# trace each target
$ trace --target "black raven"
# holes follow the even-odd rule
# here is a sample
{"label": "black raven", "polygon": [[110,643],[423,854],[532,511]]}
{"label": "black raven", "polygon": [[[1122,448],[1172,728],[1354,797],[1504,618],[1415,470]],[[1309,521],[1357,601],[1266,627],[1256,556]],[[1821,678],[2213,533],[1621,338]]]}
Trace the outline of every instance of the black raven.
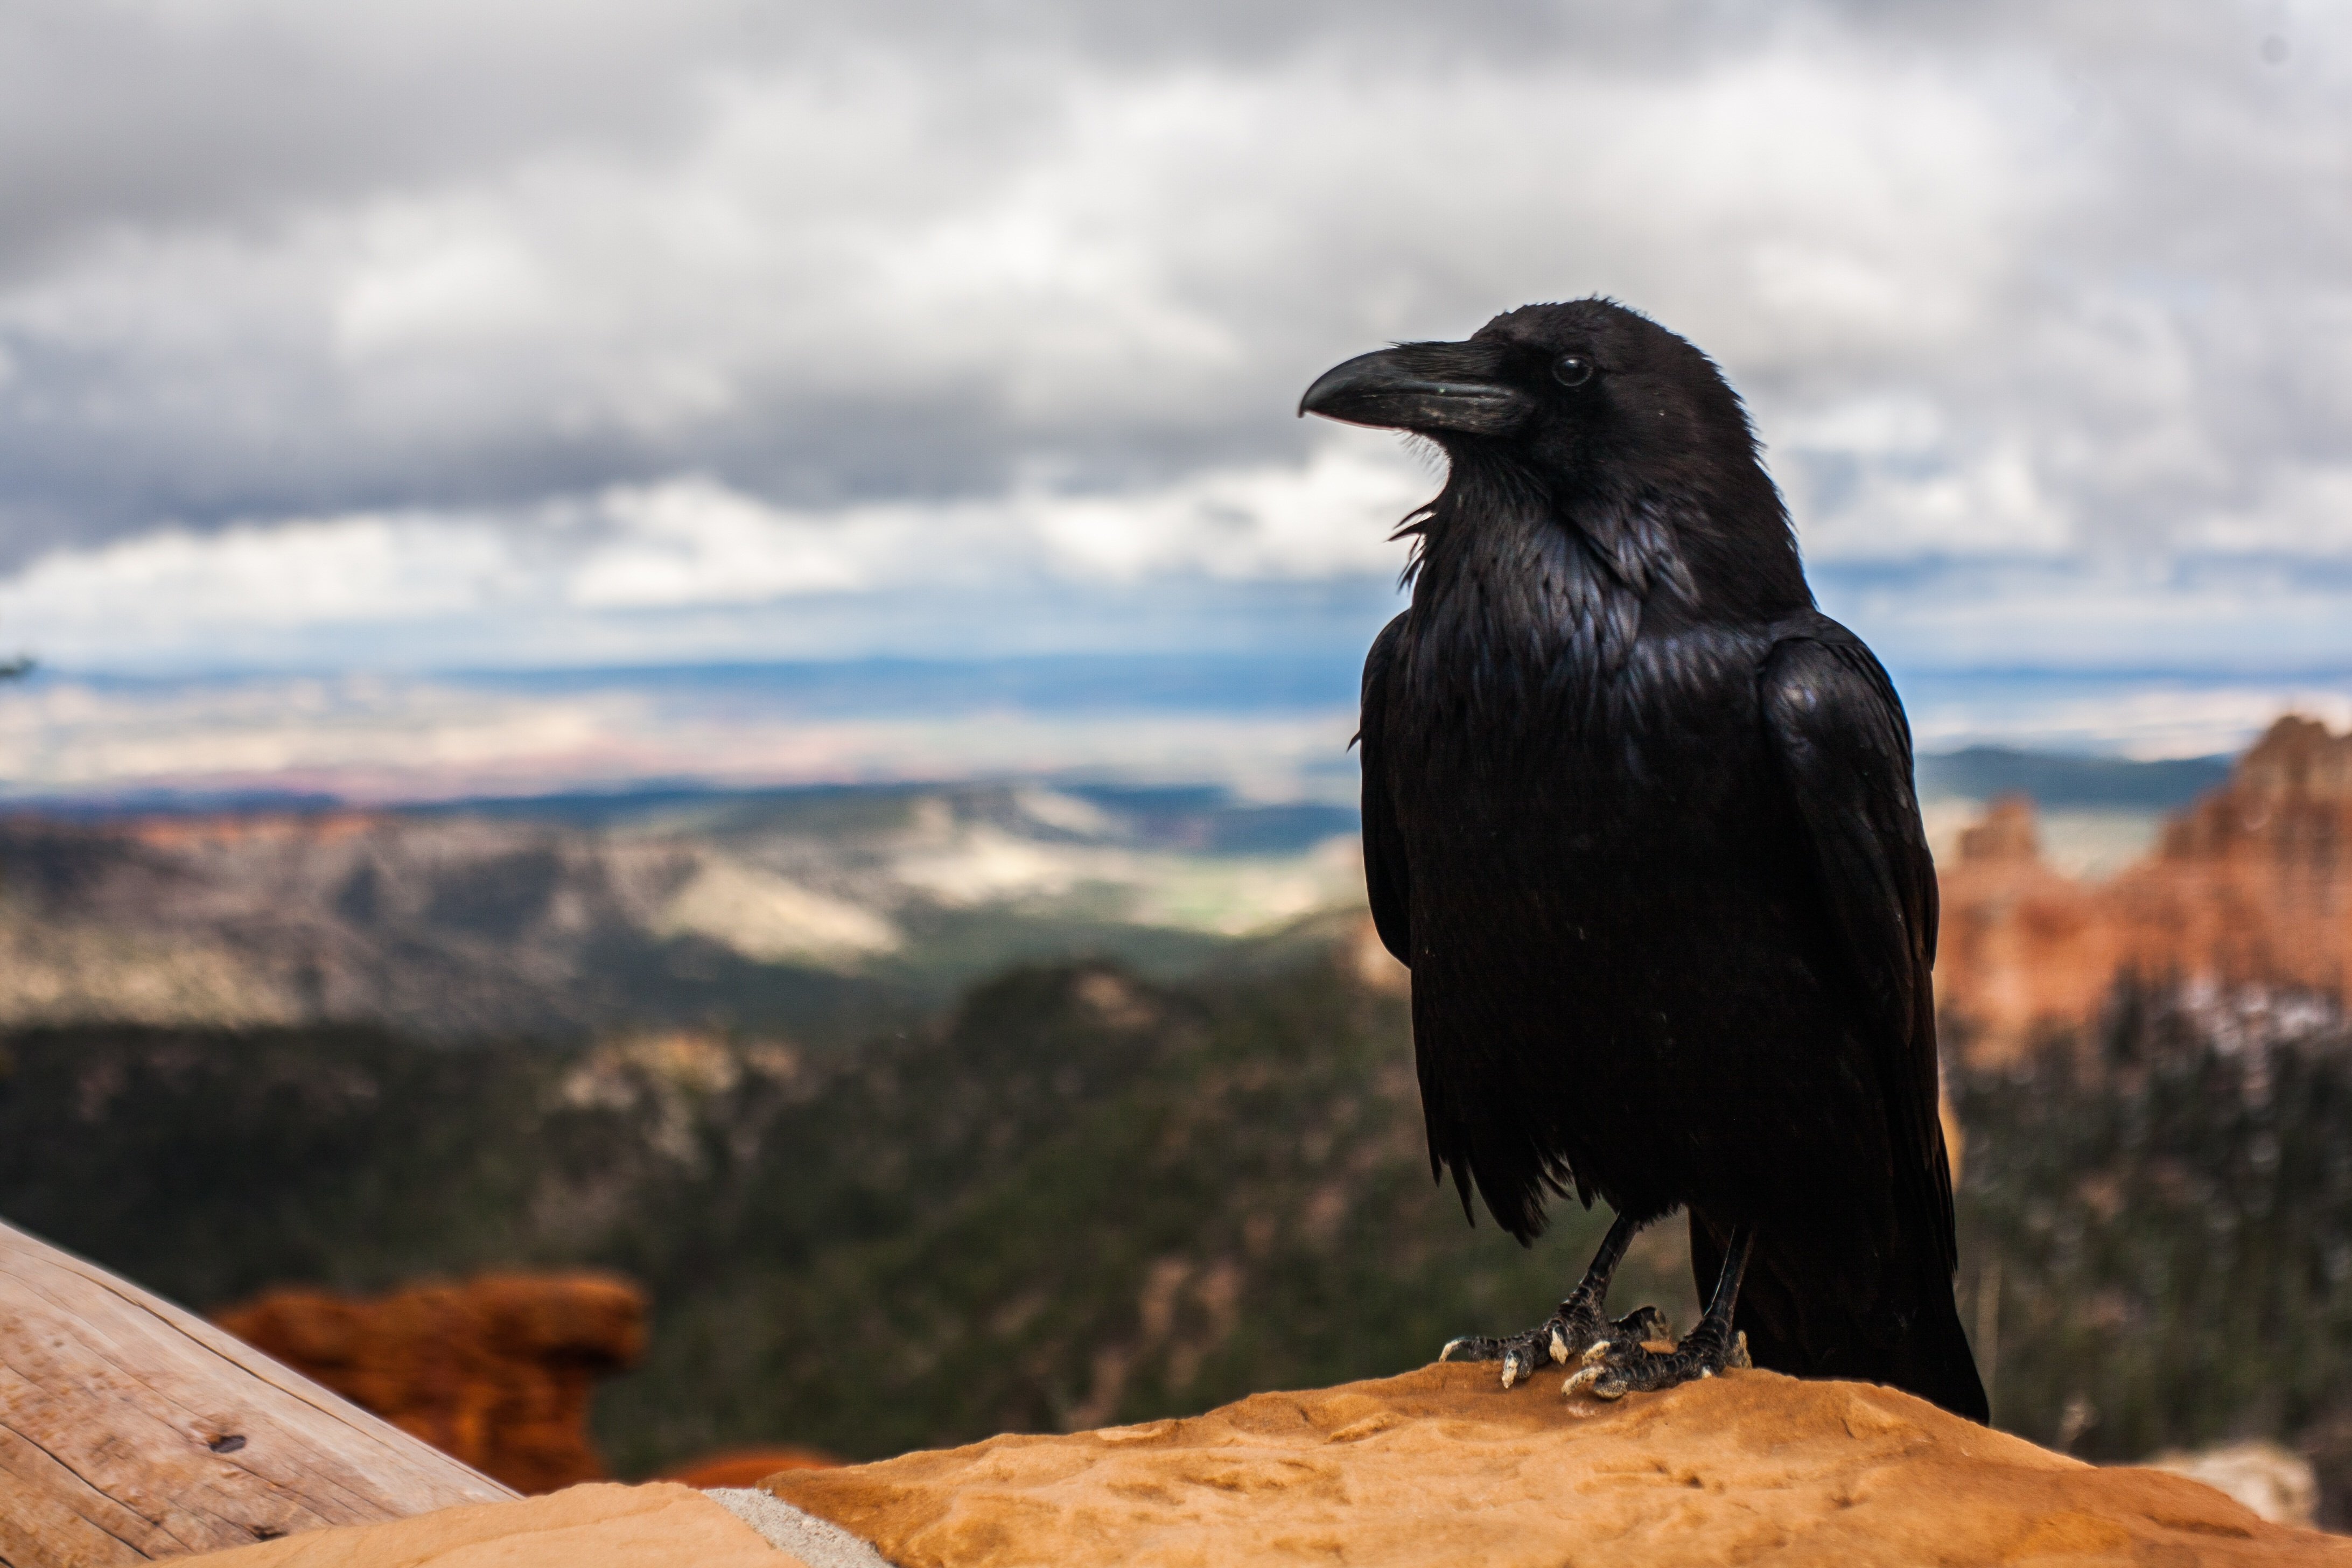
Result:
{"label": "black raven", "polygon": [[[1524,1242],[1543,1229],[1548,1193],[1606,1199],[1618,1218],[1583,1281],[1544,1325],[1512,1338],[1454,1341],[1448,1357],[1501,1361],[1507,1386],[1545,1359],[1581,1363],[1567,1384],[1609,1398],[1744,1364],[1892,1384],[1979,1421],[1988,1405],[1952,1300],[1957,1239],[1941,1130],[1930,975],[1937,914],[1936,882],[1915,799],[1908,724],[1886,673],[1860,639],[1814,608],[1789,519],[1736,394],[1696,347],[1633,310],[1595,299],[1511,310],[1461,342],[1413,342],[1345,362],[1313,384],[1300,411],[1423,436],[1449,459],[1444,490],[1412,517],[1412,603],[1374,642],[1363,675],[1360,727],[1365,870],[1380,938],[1412,970],[1415,1048],[1432,1161]],[[1664,1325],[1651,1308],[1612,1322],[1602,1313],[1610,1275],[1636,1230],[1685,1207],[1706,1316],[1672,1352],[1643,1349]]]}

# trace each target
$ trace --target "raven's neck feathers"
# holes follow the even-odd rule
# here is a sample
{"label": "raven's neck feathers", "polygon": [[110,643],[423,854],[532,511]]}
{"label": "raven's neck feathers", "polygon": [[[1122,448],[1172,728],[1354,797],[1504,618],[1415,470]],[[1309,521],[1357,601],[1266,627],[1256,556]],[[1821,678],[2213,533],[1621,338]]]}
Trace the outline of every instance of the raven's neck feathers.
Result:
{"label": "raven's neck feathers", "polygon": [[1520,465],[1455,452],[1445,489],[1399,530],[1417,537],[1406,573],[1417,616],[1454,624],[1503,647],[1524,642],[1533,653],[1548,647],[1590,667],[1618,669],[1639,635],[1696,625],[1735,626],[1769,622],[1813,605],[1784,507],[1759,468],[1744,494],[1723,498],[1675,493],[1654,487],[1590,487],[1565,495]]}

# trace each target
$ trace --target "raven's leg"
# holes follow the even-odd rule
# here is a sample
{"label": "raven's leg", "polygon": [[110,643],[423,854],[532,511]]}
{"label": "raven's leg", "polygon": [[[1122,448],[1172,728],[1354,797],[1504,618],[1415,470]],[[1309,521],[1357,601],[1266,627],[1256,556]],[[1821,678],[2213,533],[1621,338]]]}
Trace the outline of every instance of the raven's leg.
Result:
{"label": "raven's leg", "polygon": [[1502,1362],[1502,1386],[1508,1388],[1548,1359],[1564,1364],[1596,1343],[1617,1340],[1639,1346],[1644,1340],[1669,1338],[1671,1327],[1657,1308],[1645,1306],[1613,1323],[1601,1316],[1612,1278],[1640,1226],[1622,1214],[1612,1225],[1580,1283],[1545,1322],[1528,1331],[1503,1340],[1488,1336],[1458,1337],[1443,1347],[1440,1361]]}
{"label": "raven's leg", "polygon": [[1563,1384],[1563,1395],[1586,1389],[1601,1399],[1616,1399],[1629,1393],[1658,1390],[1749,1364],[1745,1335],[1732,1330],[1738,1295],[1752,1249],[1753,1227],[1742,1225],[1734,1229],[1711,1300],[1698,1325],[1673,1351],[1654,1353],[1632,1338],[1605,1339],[1590,1346],[1582,1354],[1583,1365]]}

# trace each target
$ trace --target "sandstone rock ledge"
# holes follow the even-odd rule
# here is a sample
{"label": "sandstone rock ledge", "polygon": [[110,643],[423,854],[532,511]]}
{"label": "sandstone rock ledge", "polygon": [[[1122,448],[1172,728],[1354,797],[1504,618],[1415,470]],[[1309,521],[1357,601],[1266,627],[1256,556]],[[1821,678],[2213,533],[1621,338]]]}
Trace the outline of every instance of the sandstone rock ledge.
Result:
{"label": "sandstone rock ledge", "polygon": [[899,1568],[995,1568],[999,1565],[1468,1564],[1557,1568],[1563,1563],[2352,1564],[2352,1541],[2266,1523],[2210,1487],[2154,1470],[2095,1468],[1956,1419],[1913,1397],[1879,1387],[1745,1373],[1612,1405],[1561,1400],[1554,1376],[1505,1394],[1488,1368],[1434,1365],[1402,1376],[1318,1391],[1259,1394],[1197,1417],[1063,1436],[1013,1436],[847,1468],[777,1474],[761,1484],[772,1492],[871,1542]]}

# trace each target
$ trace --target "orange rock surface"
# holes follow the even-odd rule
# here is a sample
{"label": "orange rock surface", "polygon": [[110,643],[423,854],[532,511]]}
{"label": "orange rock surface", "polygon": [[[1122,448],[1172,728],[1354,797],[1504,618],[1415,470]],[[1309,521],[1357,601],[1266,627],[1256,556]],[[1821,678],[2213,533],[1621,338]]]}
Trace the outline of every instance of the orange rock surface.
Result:
{"label": "orange rock surface", "polygon": [[633,1285],[598,1274],[489,1275],[461,1285],[420,1287],[370,1300],[299,1289],[278,1289],[216,1318],[222,1328],[415,1436],[522,1492],[546,1492],[604,1476],[586,1433],[587,1408],[594,1380],[635,1361],[644,1351],[645,1300]]}
{"label": "orange rock surface", "polygon": [[1972,1063],[1995,1066],[2021,1055],[2043,1037],[2095,1022],[2122,977],[2184,986],[2203,996],[2309,994],[2342,999],[2352,966],[2352,736],[2333,736],[2322,723],[2283,717],[2240,762],[2230,782],[2166,826],[2155,853],[2105,883],[2074,882],[2041,860],[2030,802],[2004,799],[1963,837],[1956,861],[1939,869],[1944,920],[1936,978],[1939,1004]]}
{"label": "orange rock surface", "polygon": [[179,1561],[186,1568],[796,1568],[797,1559],[778,1550],[737,1517],[692,1489],[656,1482],[647,1486],[584,1485],[552,1495],[503,1503],[454,1508],[377,1525],[325,1530]]}
{"label": "orange rock surface", "polygon": [[1549,1376],[1504,1393],[1488,1367],[1436,1364],[1400,1377],[1311,1392],[1259,1394],[1198,1417],[1063,1436],[1014,1436],[857,1467],[779,1474],[761,1484],[784,1500],[863,1536],[902,1568],[979,1568],[1042,1563],[1168,1568],[1221,1565],[1477,1563],[1491,1568],[1559,1568],[1559,1564],[2006,1563],[2352,1564],[2352,1541],[2266,1523],[2209,1486],[2153,1470],[2098,1468],[1965,1422],[1894,1390],[1746,1372],[1612,1405],[1562,1400]]}

